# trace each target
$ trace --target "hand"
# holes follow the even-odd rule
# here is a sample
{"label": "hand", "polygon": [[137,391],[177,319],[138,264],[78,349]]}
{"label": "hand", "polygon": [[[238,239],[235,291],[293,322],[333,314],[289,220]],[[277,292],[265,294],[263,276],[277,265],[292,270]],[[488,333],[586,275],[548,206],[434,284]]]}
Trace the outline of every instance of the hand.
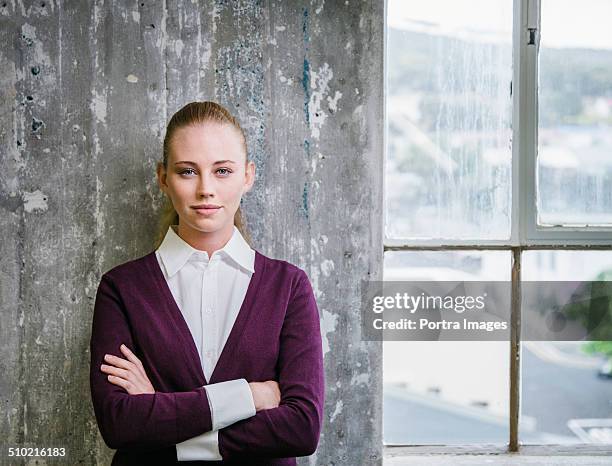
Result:
{"label": "hand", "polygon": [[131,395],[140,394],[150,394],[155,393],[154,388],[148,378],[141,362],[123,343],[120,348],[122,352],[126,355],[127,360],[113,355],[106,354],[104,358],[106,362],[113,365],[109,365],[101,364],[101,371],[109,374],[108,381],[123,388]]}
{"label": "hand", "polygon": [[250,382],[249,384],[253,397],[256,410],[257,411],[278,407],[280,402],[280,391],[278,383],[276,381],[270,380],[271,381],[259,382]]}

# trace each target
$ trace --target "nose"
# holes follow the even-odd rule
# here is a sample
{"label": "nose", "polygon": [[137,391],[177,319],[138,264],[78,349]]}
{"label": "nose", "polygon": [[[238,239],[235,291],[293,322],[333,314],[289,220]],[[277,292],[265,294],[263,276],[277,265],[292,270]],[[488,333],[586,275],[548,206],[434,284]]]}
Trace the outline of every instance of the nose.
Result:
{"label": "nose", "polygon": [[197,191],[196,193],[198,197],[214,197],[214,178],[209,178],[207,173],[202,173],[200,177],[199,176],[199,181],[197,187]]}

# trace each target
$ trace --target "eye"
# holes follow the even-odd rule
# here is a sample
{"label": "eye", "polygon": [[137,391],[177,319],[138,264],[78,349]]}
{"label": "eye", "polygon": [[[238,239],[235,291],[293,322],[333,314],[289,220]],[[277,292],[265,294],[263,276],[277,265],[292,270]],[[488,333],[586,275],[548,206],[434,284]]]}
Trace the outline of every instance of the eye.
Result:
{"label": "eye", "polygon": [[231,170],[227,168],[219,168],[217,171],[217,173],[223,170],[224,171],[229,175],[231,172],[232,174],[232,170]]}
{"label": "eye", "polygon": [[195,172],[192,168],[188,168],[186,169],[185,169],[179,172],[179,174],[184,175],[189,173],[190,172],[196,173]]}

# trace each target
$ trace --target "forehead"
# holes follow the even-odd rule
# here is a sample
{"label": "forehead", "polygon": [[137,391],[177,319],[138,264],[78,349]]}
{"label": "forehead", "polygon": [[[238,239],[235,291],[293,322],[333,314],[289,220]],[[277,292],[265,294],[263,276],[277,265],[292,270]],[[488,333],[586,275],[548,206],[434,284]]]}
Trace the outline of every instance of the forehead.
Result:
{"label": "forehead", "polygon": [[245,157],[244,148],[242,138],[239,132],[236,128],[229,124],[213,122],[194,124],[176,129],[170,141],[171,157],[177,160],[176,157],[189,157],[199,159],[203,161],[212,158],[216,159],[221,157],[238,161]]}

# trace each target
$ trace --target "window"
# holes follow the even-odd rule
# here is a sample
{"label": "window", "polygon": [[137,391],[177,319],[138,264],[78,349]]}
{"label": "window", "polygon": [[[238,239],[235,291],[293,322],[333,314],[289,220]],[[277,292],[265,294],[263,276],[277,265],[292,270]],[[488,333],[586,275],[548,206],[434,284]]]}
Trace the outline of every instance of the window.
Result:
{"label": "window", "polygon": [[[384,280],[455,280],[511,281],[515,297],[525,281],[612,280],[612,32],[606,19],[612,17],[612,2],[599,0],[432,0],[424,2],[386,1],[386,133],[384,231]],[[383,441],[387,445],[501,444],[516,452],[520,445],[575,445],[612,450],[612,421],[609,404],[612,391],[612,342],[521,342],[521,299],[513,303],[511,342],[383,342]]]}

